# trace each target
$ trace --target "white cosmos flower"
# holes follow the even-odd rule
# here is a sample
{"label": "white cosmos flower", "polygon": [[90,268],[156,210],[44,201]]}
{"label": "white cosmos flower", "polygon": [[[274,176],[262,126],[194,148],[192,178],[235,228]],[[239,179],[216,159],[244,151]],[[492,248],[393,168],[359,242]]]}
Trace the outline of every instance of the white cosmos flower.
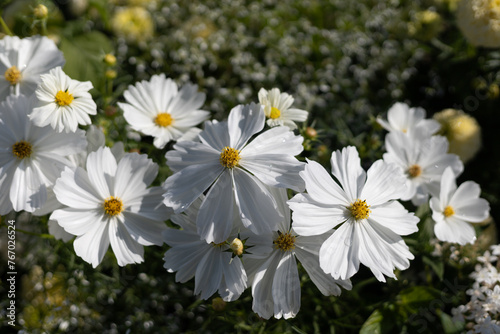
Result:
{"label": "white cosmos flower", "polygon": [[233,224],[233,203],[236,202],[238,213],[245,227],[249,228],[256,234],[268,233],[276,229],[276,225],[281,219],[275,208],[275,200],[264,185],[294,189],[298,191],[303,188],[303,182],[298,175],[305,165],[294,157],[301,152],[303,138],[296,135],[286,127],[276,127],[262,133],[248,143],[249,139],[263,129],[265,118],[261,106],[253,103],[245,106],[240,105],[232,109],[227,122],[205,122],[205,130],[199,134],[200,142],[183,141],[178,143],[166,155],[168,165],[175,173],[166,180],[163,186],[165,190],[164,203],[178,212],[182,212],[197,198],[208,189],[208,193],[201,206],[197,220],[198,231],[201,237],[208,242],[219,243],[227,239]]}
{"label": "white cosmos flower", "polygon": [[397,102],[388,110],[387,117],[387,121],[377,117],[377,122],[384,128],[390,132],[397,131],[395,132],[411,133],[415,131],[421,132],[429,135],[435,134],[441,127],[438,121],[431,119],[425,119],[426,113],[423,108],[410,108],[406,103]]}
{"label": "white cosmos flower", "polygon": [[[320,235],[308,236],[299,236],[290,227],[290,210],[286,202],[288,198],[286,189],[280,188],[269,189],[276,198],[278,209],[284,217],[278,225],[278,231],[273,231],[269,242],[273,242],[273,248],[263,243],[252,248],[254,253],[245,254],[243,259],[249,278],[249,282],[252,286],[253,303],[252,308],[260,317],[267,319],[273,316],[278,319],[282,317],[286,319],[295,317],[300,310],[301,290],[300,278],[297,266],[297,259],[301,263],[311,279],[324,296],[333,295],[337,296],[341,294],[341,287],[350,290],[352,286],[350,280],[336,280],[321,269],[319,263],[319,250],[324,241],[331,235],[331,231]],[[263,246],[272,250],[266,252]]]}
{"label": "white cosmos flower", "polygon": [[169,78],[166,78],[164,74],[151,76],[150,81],[141,81],[134,86],[130,85],[124,93],[124,97],[127,103],[117,103],[124,112],[124,117],[133,129],[150,136],[154,136],[154,145],[158,148],[162,148],[171,140],[182,140],[185,136],[192,137],[192,133],[200,130],[194,127],[209,118],[209,112],[199,109],[203,104],[205,100],[205,94],[197,91],[197,85],[190,84],[186,84],[179,90],[175,82]]}
{"label": "white cosmos flower", "polygon": [[202,195],[183,213],[171,216],[171,220],[182,228],[181,230],[171,228],[163,231],[163,241],[171,247],[164,255],[164,266],[168,272],[176,272],[176,281],[183,283],[195,277],[195,288],[194,293],[204,299],[209,299],[217,290],[224,301],[235,301],[247,287],[247,276],[241,260],[238,256],[234,256],[229,245],[238,234],[238,224],[235,225],[228,240],[217,244],[207,242],[201,238],[197,231],[196,220],[204,196]]}
{"label": "white cosmos flower", "polygon": [[16,36],[5,36],[0,41],[0,75],[0,93],[0,101],[3,101],[10,94],[30,96],[34,93],[40,80],[40,75],[49,72],[50,69],[64,65],[65,61],[62,53],[57,47],[53,41],[46,37],[42,36],[34,36],[21,39]]}
{"label": "white cosmos flower", "polygon": [[167,227],[163,222],[169,218],[169,210],[161,204],[161,187],[148,187],[157,176],[158,166],[144,155],[128,152],[118,163],[108,147],[103,147],[88,155],[85,171],[81,166],[74,169],[68,167],[63,172],[53,188],[58,201],[67,207],[53,211],[49,219],[54,220],[68,232],[77,236],[73,244],[76,254],[95,267],[100,263],[110,244],[120,266],[132,263],[139,263],[143,261],[143,245],[162,245],[161,232]]}
{"label": "white cosmos flower", "polygon": [[88,91],[93,88],[91,81],[82,82],[72,79],[62,71],[61,67],[56,67],[47,74],[41,75],[41,81],[35,93],[39,101],[30,116],[35,125],[40,126],[50,125],[54,129],[59,132],[75,132],[79,125],[87,125],[91,123],[90,115],[97,114],[96,105]]}
{"label": "white cosmos flower", "polygon": [[387,152],[383,156],[384,162],[396,164],[406,177],[406,192],[402,195],[401,199],[406,201],[411,199],[415,205],[420,205],[427,201],[429,191],[434,188],[438,187],[442,174],[447,167],[451,167],[457,176],[463,171],[463,164],[458,156],[454,154],[448,154],[448,142],[446,138],[441,136],[433,136],[429,137],[419,132],[415,132],[407,135],[400,132],[391,132],[386,135],[385,141],[385,145]]}
{"label": "white cosmos flower", "polygon": [[28,115],[32,109],[32,101],[21,94],[20,96],[9,96],[0,106],[2,112],[0,116],[0,216],[12,210],[19,211],[23,210],[31,212],[43,206],[47,199],[47,191],[54,183],[63,169],[72,164],[66,156],[83,151],[87,145],[84,132],[80,130],[75,133],[55,133],[51,127],[37,127],[29,120]]}
{"label": "white cosmos flower", "polygon": [[268,91],[263,88],[261,88],[258,94],[259,102],[264,108],[264,112],[267,118],[268,118],[267,123],[270,127],[277,126],[286,126],[293,130],[297,128],[296,122],[302,122],[306,120],[308,115],[307,111],[295,108],[291,108],[294,100],[292,96],[286,93],[281,93],[278,88],[274,88]]}
{"label": "white cosmos flower", "polygon": [[288,202],[293,212],[293,229],[300,235],[306,236],[323,234],[336,228],[332,235],[322,244],[319,254],[321,268],[336,279],[348,279],[357,272],[361,263],[368,267],[379,281],[385,282],[385,276],[396,278],[393,272],[395,268],[403,270],[409,267],[409,260],[414,258],[401,236],[416,232],[419,219],[409,212],[398,202],[393,200],[401,197],[405,180],[395,165],[379,160],[374,163],[367,172],[362,169],[358,153],[355,147],[348,147],[340,151],[333,152],[331,160],[332,173],[340,184],[337,184],[324,168],[314,161],[309,161],[304,171],[299,174],[305,180],[307,193],[298,194]]}
{"label": "white cosmos flower", "polygon": [[476,238],[474,227],[469,223],[477,223],[485,220],[489,215],[490,205],[484,198],[479,198],[481,190],[479,185],[472,181],[467,181],[463,183],[457,188],[456,181],[456,177],[452,169],[449,166],[444,172],[441,180],[439,193],[430,198],[430,206],[432,210],[432,217],[435,222],[434,231],[437,238],[442,241],[451,242],[455,242],[463,245],[474,242]]}

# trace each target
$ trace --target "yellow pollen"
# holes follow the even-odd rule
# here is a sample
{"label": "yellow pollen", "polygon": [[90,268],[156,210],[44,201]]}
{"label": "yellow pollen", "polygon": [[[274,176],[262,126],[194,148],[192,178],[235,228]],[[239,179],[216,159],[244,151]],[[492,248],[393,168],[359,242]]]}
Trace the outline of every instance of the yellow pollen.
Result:
{"label": "yellow pollen", "polygon": [[21,79],[21,73],[16,66],[12,66],[5,71],[4,75],[6,80],[13,86],[17,84],[18,84]]}
{"label": "yellow pollen", "polygon": [[159,113],[154,120],[154,123],[161,127],[166,127],[172,124],[173,123],[173,119],[169,113]]}
{"label": "yellow pollen", "polygon": [[276,119],[280,117],[281,113],[282,112],[278,109],[274,107],[272,107],[271,110],[269,117],[272,119]]}
{"label": "yellow pollen", "polygon": [[66,91],[60,91],[62,90],[58,91],[55,97],[55,102],[61,107],[70,105],[74,99],[73,95],[69,93]]}
{"label": "yellow pollen", "polygon": [[284,233],[278,232],[279,236],[273,241],[274,247],[283,251],[288,251],[295,248],[295,241],[296,237],[292,235],[291,234],[290,232]]}
{"label": "yellow pollen", "polygon": [[28,142],[27,142],[23,140],[20,141],[15,143],[12,148],[13,153],[17,158],[22,159],[29,157],[32,153],[32,145]]}
{"label": "yellow pollen", "polygon": [[450,206],[446,206],[443,212],[443,213],[445,217],[449,217],[455,214],[454,209]]}
{"label": "yellow pollen", "polygon": [[408,171],[407,171],[410,178],[414,178],[420,176],[422,172],[422,170],[420,166],[415,164],[409,167]]}
{"label": "yellow pollen", "polygon": [[108,197],[104,202],[104,209],[105,213],[111,216],[115,216],[119,214],[123,211],[123,205],[122,200],[118,198],[113,196]]}
{"label": "yellow pollen", "polygon": [[359,199],[352,203],[350,207],[348,207],[351,212],[352,216],[357,220],[360,220],[368,218],[371,211],[369,205],[367,205],[366,200],[361,200]]}
{"label": "yellow pollen", "polygon": [[240,151],[230,147],[226,146],[222,151],[220,155],[220,162],[224,167],[228,168],[232,168],[238,165],[239,160],[241,159],[240,154],[239,156]]}

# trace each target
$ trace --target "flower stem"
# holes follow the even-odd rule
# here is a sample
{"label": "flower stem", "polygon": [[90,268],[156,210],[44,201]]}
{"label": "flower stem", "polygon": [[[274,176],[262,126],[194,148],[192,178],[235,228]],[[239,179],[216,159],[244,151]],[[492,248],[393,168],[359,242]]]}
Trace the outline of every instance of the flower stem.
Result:
{"label": "flower stem", "polygon": [[5,22],[2,15],[3,14],[0,10],[0,24],[7,35],[12,36],[14,35]]}

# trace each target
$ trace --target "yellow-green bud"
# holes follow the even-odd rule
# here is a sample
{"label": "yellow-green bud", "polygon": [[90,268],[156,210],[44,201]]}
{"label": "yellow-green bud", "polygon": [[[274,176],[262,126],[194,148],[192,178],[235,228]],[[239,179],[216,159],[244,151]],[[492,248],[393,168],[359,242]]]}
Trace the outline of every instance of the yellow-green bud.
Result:
{"label": "yellow-green bud", "polygon": [[220,297],[217,297],[212,300],[212,306],[215,311],[219,312],[224,310],[226,306],[226,302]]}
{"label": "yellow-green bud", "polygon": [[107,71],[106,69],[105,75],[107,79],[115,79],[117,76],[117,72],[114,70],[108,69]]}
{"label": "yellow-green bud", "polygon": [[106,54],[103,59],[104,63],[109,66],[114,66],[116,63],[116,57],[114,55],[110,54]]}
{"label": "yellow-green bud", "polygon": [[46,19],[48,16],[48,9],[45,5],[41,4],[39,4],[33,9],[33,13],[36,19],[41,19],[39,20]]}

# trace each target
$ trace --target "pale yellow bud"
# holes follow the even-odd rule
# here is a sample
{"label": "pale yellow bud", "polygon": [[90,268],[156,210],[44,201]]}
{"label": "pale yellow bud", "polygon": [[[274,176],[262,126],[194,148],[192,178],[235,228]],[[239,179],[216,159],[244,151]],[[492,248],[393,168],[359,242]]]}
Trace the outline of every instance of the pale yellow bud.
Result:
{"label": "pale yellow bud", "polygon": [[33,13],[36,19],[46,19],[48,16],[48,9],[45,5],[41,4],[39,4],[33,9]]}
{"label": "pale yellow bud", "polygon": [[243,243],[240,239],[236,238],[231,242],[230,247],[231,249],[235,255],[240,256],[242,253],[243,255],[244,247]]}

